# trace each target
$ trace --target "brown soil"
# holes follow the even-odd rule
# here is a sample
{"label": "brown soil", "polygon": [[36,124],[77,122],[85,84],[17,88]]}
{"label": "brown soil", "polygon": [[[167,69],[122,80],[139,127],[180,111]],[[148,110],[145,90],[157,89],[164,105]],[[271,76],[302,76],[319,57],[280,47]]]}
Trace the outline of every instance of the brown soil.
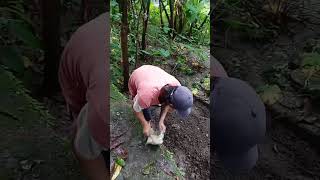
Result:
{"label": "brown soil", "polygon": [[201,180],[209,179],[209,158],[210,154],[209,143],[209,109],[201,104],[202,103],[195,101],[194,108],[192,113],[186,120],[182,120],[176,115],[170,115],[166,121],[167,123],[167,132],[165,137],[164,144],[172,151],[177,155],[183,154],[185,158],[181,164],[184,164],[186,167],[186,179],[203,179]]}

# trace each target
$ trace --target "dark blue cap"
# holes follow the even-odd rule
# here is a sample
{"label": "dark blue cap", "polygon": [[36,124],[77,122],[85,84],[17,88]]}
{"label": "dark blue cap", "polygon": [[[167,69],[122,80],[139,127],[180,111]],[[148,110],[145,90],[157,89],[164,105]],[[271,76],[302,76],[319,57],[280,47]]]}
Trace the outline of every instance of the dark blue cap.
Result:
{"label": "dark blue cap", "polygon": [[258,159],[258,144],[263,142],[265,136],[266,126],[266,119],[265,106],[253,88],[243,81],[235,78],[221,77],[215,77],[212,81],[212,86],[210,98],[210,117],[211,127],[210,127],[212,142],[219,158],[226,167],[234,172],[247,171],[254,167]]}
{"label": "dark blue cap", "polygon": [[177,110],[180,116],[184,118],[188,116],[191,112],[193,104],[193,95],[192,93],[187,87],[183,86],[179,86],[172,92],[174,93],[170,96],[171,98],[170,100],[175,109]]}

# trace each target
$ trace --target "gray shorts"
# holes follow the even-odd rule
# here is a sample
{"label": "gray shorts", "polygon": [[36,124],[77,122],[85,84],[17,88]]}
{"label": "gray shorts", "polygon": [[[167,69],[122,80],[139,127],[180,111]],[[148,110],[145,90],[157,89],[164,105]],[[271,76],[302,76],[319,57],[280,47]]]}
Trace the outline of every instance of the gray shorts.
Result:
{"label": "gray shorts", "polygon": [[102,146],[97,143],[91,135],[90,131],[88,127],[87,113],[88,111],[88,104],[86,104],[81,110],[79,114],[76,119],[76,132],[74,140],[74,145],[75,149],[79,155],[86,159],[94,159],[98,157],[104,149]]}

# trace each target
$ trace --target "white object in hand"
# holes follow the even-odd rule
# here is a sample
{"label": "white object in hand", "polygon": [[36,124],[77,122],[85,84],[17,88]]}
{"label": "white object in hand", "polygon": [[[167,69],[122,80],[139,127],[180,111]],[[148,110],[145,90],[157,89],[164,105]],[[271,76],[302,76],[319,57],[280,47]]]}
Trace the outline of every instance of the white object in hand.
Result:
{"label": "white object in hand", "polygon": [[146,144],[159,145],[163,143],[164,134],[162,131],[159,136],[151,127],[150,129],[150,135],[147,140]]}

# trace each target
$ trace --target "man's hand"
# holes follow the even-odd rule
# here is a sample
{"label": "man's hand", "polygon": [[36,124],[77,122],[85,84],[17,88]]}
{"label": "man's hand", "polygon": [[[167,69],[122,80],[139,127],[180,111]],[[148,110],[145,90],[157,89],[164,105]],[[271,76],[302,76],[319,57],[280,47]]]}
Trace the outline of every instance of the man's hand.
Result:
{"label": "man's hand", "polygon": [[147,137],[151,136],[150,135],[150,130],[151,128],[150,123],[146,123],[143,127],[143,134]]}
{"label": "man's hand", "polygon": [[165,127],[164,123],[161,123],[160,121],[159,126],[160,131],[164,133],[166,130],[166,125]]}
{"label": "man's hand", "polygon": [[175,110],[172,106],[168,106],[168,108],[167,112],[171,113]]}
{"label": "man's hand", "polygon": [[166,116],[168,112],[175,110],[169,106],[171,105],[165,105],[167,106],[162,106],[161,109],[161,111],[159,123],[159,128],[162,133],[164,133],[166,130],[166,126],[164,125],[164,121]]}

